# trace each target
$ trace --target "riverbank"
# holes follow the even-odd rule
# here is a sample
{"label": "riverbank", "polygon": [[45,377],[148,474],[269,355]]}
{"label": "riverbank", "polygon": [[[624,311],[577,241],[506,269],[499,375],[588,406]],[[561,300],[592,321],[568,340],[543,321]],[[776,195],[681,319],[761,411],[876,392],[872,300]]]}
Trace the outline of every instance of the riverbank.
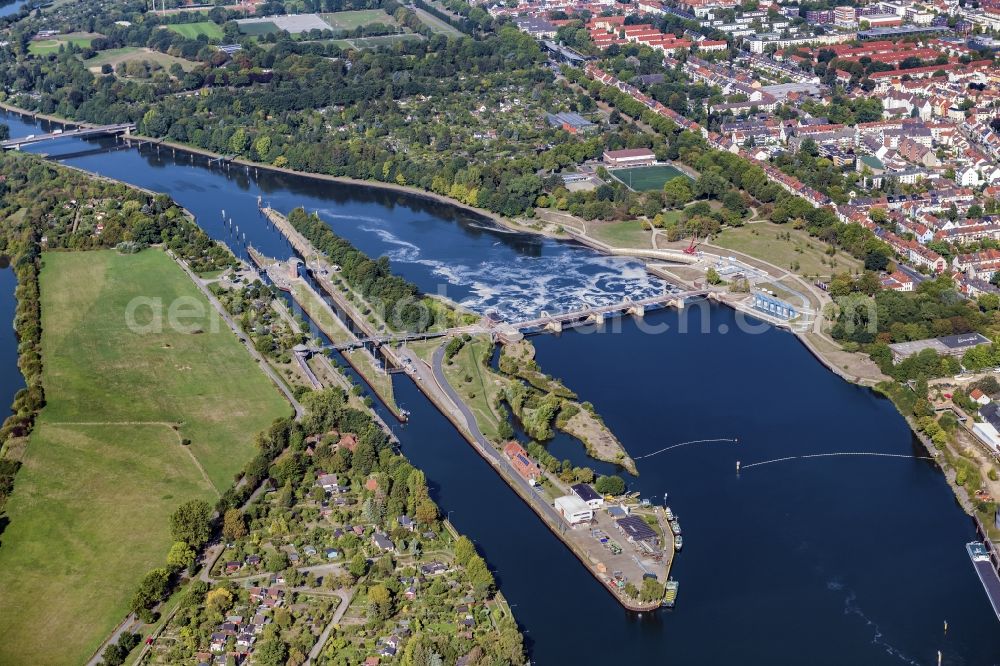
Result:
{"label": "riverbank", "polygon": [[[573,535],[585,536],[566,525],[546,499],[515,471],[501,453],[489,443],[479,430],[474,417],[444,376],[441,367],[445,349],[443,345],[436,349],[430,362],[414,356],[411,365],[416,387],[452,425],[474,450],[504,481],[527,506],[540,518],[542,522],[579,561],[584,567],[618,603],[627,610],[638,612],[648,612],[660,608],[660,602],[642,603],[625,597],[611,588],[611,578],[606,567],[582,546],[582,541],[574,540]],[[663,582],[668,581],[673,559],[672,543],[663,578]],[[670,534],[669,528],[663,533]]]}
{"label": "riverbank", "polygon": [[[514,471],[506,460],[482,434],[474,417],[461,397],[457,395],[440,368],[445,347],[441,344],[434,353],[431,362],[410,355],[411,351],[405,347],[397,349],[382,345],[396,366],[403,368],[413,377],[418,390],[426,396],[476,450],[504,479],[585,566],[613,595],[626,609],[639,612],[652,610],[660,606],[660,601],[644,603],[629,598],[612,585],[617,585],[608,572],[632,569],[631,561],[617,562],[610,568],[582,545],[586,536],[567,526],[542,496]],[[374,325],[365,319],[346,295],[340,292],[329,280],[332,268],[325,256],[291,225],[287,218],[273,210],[265,209],[264,214],[305,260],[322,287],[353,322],[371,338],[377,337],[378,331]],[[669,554],[661,582],[668,580],[673,555],[673,536],[668,527],[661,527],[663,539],[669,542],[666,548]],[[618,464],[634,467],[634,463],[621,449],[621,458],[616,457]],[[642,584],[642,575],[640,571],[632,577],[637,588]],[[430,373],[421,373],[421,364],[429,366]],[[588,430],[607,430],[595,425]],[[606,527],[611,530],[614,524],[609,523]]]}

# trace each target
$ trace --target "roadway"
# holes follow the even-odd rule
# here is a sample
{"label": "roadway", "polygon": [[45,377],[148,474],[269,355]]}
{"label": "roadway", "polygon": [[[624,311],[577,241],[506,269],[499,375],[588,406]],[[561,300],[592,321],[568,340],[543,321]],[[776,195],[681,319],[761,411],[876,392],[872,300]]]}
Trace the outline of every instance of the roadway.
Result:
{"label": "roadway", "polygon": [[[498,469],[510,484],[520,489],[522,497],[531,502],[557,526],[561,529],[565,528],[562,518],[555,510],[521,475],[517,473],[502,454],[487,440],[478,427],[475,417],[467,405],[452,387],[444,375],[442,363],[446,346],[442,345],[435,350],[432,357],[431,369],[433,373],[432,380],[445,394],[465,420],[468,432],[472,435],[477,449],[484,458]],[[425,369],[419,366],[421,362],[411,363],[421,382],[430,387]]]}
{"label": "roadway", "polygon": [[4,149],[18,149],[22,146],[31,145],[47,141],[66,138],[85,138],[96,136],[121,134],[130,131],[136,127],[131,123],[116,124],[94,127],[80,127],[76,129],[29,136],[11,139],[1,142],[0,146]]}

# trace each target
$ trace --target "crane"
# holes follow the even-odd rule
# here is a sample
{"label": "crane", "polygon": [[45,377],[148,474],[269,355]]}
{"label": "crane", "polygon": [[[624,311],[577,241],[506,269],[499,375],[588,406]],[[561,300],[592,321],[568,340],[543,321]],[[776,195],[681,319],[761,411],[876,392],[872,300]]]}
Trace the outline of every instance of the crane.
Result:
{"label": "crane", "polygon": [[690,255],[694,255],[696,252],[698,244],[697,241],[697,236],[696,234],[692,236],[690,243],[688,247],[683,249],[683,253]]}

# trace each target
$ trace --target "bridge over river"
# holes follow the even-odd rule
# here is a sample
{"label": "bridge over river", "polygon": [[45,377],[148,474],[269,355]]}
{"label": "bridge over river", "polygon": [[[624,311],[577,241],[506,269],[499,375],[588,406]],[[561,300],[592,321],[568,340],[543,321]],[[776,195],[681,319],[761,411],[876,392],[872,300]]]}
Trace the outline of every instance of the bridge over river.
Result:
{"label": "bridge over river", "polygon": [[649,307],[673,305],[682,308],[687,298],[707,295],[708,289],[669,292],[639,300],[627,299],[618,303],[584,308],[552,314],[543,311],[537,318],[515,322],[492,322],[488,319],[471,325],[421,333],[405,333],[363,337],[330,347],[339,351],[346,351],[368,345],[377,346],[467,334],[472,335],[490,333],[495,333],[502,337],[518,337],[526,333],[546,331],[559,332],[566,326],[574,326],[602,322],[607,315],[630,314],[641,317]]}
{"label": "bridge over river", "polygon": [[131,133],[135,128],[135,123],[120,123],[108,125],[79,127],[69,130],[59,130],[50,133],[29,135],[25,137],[15,138],[0,142],[0,148],[7,150],[13,149],[18,151],[22,147],[59,139],[71,138],[82,139],[93,138],[103,136],[112,136]]}

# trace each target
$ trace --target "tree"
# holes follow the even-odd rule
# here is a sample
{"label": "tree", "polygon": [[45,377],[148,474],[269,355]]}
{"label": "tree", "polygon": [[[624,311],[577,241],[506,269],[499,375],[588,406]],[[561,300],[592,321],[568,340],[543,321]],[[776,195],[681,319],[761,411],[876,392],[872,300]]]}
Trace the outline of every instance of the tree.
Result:
{"label": "tree", "polygon": [[170,525],[171,533],[175,541],[183,541],[196,549],[200,549],[208,540],[211,535],[211,520],[212,510],[209,504],[203,500],[192,500],[181,505],[170,517]]}
{"label": "tree", "polygon": [[125,662],[129,654],[141,641],[141,635],[136,633],[126,632],[121,635],[116,643],[107,646],[102,655],[102,662],[103,666],[119,666]]}
{"label": "tree", "polygon": [[364,475],[368,475],[374,468],[377,461],[377,453],[372,442],[362,441],[358,443],[353,455],[353,467],[359,472]]}
{"label": "tree", "polygon": [[268,557],[267,568],[271,571],[281,571],[287,569],[290,565],[290,561],[287,554],[283,551],[278,551],[273,553]]}
{"label": "tree", "polygon": [[288,646],[282,641],[275,637],[263,640],[254,650],[253,657],[254,664],[262,666],[283,666],[286,662],[288,658]]}
{"label": "tree", "polygon": [[864,265],[866,270],[871,271],[881,271],[886,270],[889,262],[889,258],[885,253],[878,250],[871,250],[866,253]]}
{"label": "tree", "polygon": [[369,615],[378,621],[384,621],[393,615],[393,597],[390,591],[384,585],[378,584],[369,588],[367,594]]}
{"label": "tree", "polygon": [[722,278],[714,267],[709,267],[706,273],[706,279],[710,285],[717,285],[723,282]]}
{"label": "tree", "polygon": [[0,123],[0,140],[8,140],[10,137],[10,130],[9,126],[5,123]]}
{"label": "tree", "polygon": [[484,597],[492,593],[495,588],[495,581],[493,576],[482,557],[476,554],[468,561],[466,568],[466,572],[477,596]]}
{"label": "tree", "polygon": [[167,568],[156,568],[147,573],[141,582],[130,603],[130,611],[139,614],[152,608],[165,598],[168,591],[171,575]]}
{"label": "tree", "polygon": [[652,602],[663,598],[665,591],[664,586],[656,580],[652,578],[644,578],[639,595],[640,600],[644,602]]}
{"label": "tree", "polygon": [[429,524],[438,518],[438,509],[435,503],[429,498],[425,498],[418,503],[415,514],[416,520],[420,523]]}
{"label": "tree", "polygon": [[226,540],[232,542],[237,540],[247,535],[247,526],[242,512],[236,508],[231,508],[226,511],[224,518],[223,534]]}
{"label": "tree", "polygon": [[613,495],[615,496],[624,494],[626,489],[626,485],[623,479],[615,474],[608,476],[599,476],[595,484],[595,489],[600,493],[606,495]]}
{"label": "tree", "polygon": [[185,541],[177,541],[172,546],[167,557],[167,563],[172,569],[177,570],[188,568],[195,562],[196,557],[196,553]]}
{"label": "tree", "polygon": [[363,576],[367,573],[369,565],[364,556],[359,553],[352,559],[348,566],[349,573],[355,578],[359,578]]}
{"label": "tree", "polygon": [[205,607],[209,612],[218,613],[224,613],[232,607],[234,598],[233,593],[225,587],[218,587],[211,590],[206,594],[205,601]]}
{"label": "tree", "polygon": [[454,545],[455,559],[456,563],[460,566],[465,566],[473,556],[477,554],[475,546],[467,536],[463,535],[456,540]]}
{"label": "tree", "polygon": [[672,179],[666,182],[663,188],[664,195],[667,205],[673,208],[678,208],[685,205],[691,201],[693,197],[688,177],[679,176]]}

